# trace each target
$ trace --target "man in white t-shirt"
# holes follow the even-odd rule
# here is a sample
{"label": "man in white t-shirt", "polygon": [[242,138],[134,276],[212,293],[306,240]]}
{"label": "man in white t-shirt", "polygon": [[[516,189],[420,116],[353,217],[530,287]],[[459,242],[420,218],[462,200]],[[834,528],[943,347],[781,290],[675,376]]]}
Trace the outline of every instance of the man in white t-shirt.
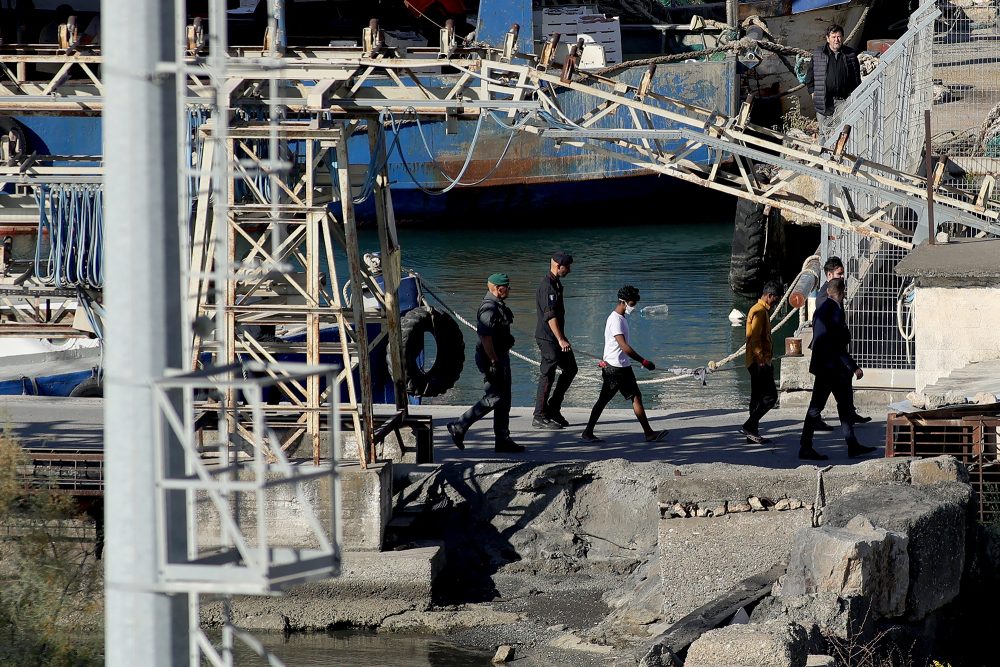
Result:
{"label": "man in white t-shirt", "polygon": [[635,415],[642,427],[646,442],[661,441],[667,434],[666,430],[655,431],[650,427],[642,402],[641,394],[631,364],[631,359],[636,361],[649,371],[655,370],[655,364],[639,355],[629,344],[629,328],[626,316],[633,311],[640,297],[638,289],[630,285],[624,285],[618,292],[618,303],[606,321],[604,340],[605,340],[603,359],[601,363],[603,383],[598,399],[592,410],[588,423],[581,436],[583,440],[590,442],[603,442],[594,433],[594,428],[604,409],[614,396],[619,393],[627,400],[631,401]]}

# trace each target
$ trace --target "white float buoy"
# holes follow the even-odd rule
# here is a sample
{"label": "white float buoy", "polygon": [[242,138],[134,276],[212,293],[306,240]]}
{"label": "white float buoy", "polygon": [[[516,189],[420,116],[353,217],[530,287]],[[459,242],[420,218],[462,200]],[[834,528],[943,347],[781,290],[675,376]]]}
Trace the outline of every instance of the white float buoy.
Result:
{"label": "white float buoy", "polygon": [[741,326],[745,317],[745,314],[739,310],[734,308],[728,316],[728,318],[734,327]]}

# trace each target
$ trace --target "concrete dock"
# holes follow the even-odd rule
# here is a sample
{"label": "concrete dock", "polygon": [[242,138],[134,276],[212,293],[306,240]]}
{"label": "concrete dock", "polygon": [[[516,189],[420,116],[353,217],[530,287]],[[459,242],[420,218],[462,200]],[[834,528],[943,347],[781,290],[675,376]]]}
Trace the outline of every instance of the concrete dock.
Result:
{"label": "concrete dock", "polygon": [[[582,442],[579,435],[589,415],[589,408],[567,408],[562,411],[572,426],[558,431],[537,430],[531,426],[532,408],[513,408],[510,425],[513,439],[529,448],[524,454],[498,454],[493,451],[492,418],[477,423],[467,434],[464,451],[456,449],[443,425],[465,411],[465,406],[414,405],[411,412],[434,417],[434,460],[439,463],[502,459],[538,462],[581,461],[621,458],[634,462],[661,461],[679,465],[717,462],[778,468],[792,468],[802,464],[797,458],[798,440],[805,408],[774,409],[764,418],[760,432],[773,440],[772,445],[750,445],[737,431],[746,418],[746,411],[713,409],[683,410],[656,409],[647,411],[653,428],[671,431],[664,441],[646,443],[631,409],[608,408],[595,429],[605,443]],[[5,397],[0,403],[0,417],[24,447],[91,448],[103,445],[103,400],[30,397]],[[855,427],[860,440],[865,445],[883,447],[885,439],[885,410],[860,409],[873,418],[873,422]],[[838,428],[832,432],[816,434],[815,447],[830,456],[830,463],[848,463],[846,448]],[[824,415],[828,422],[838,427],[832,398]]]}

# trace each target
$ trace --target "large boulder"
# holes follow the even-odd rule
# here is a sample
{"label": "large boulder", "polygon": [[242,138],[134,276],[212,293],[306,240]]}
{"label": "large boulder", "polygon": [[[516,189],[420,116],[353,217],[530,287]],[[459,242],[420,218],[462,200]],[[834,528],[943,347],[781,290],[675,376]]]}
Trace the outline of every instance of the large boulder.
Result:
{"label": "large boulder", "polygon": [[778,621],[732,625],[706,632],[690,646],[684,663],[685,667],[805,667],[808,651],[806,630],[797,624]]}
{"label": "large boulder", "polygon": [[906,486],[894,485],[865,488],[832,499],[823,511],[825,525],[829,527],[846,527],[857,515],[864,515],[875,526],[906,537],[908,541],[909,583],[905,615],[907,620],[919,620],[955,599],[959,593],[965,558],[967,512],[972,490],[967,484],[954,482],[923,486]]}
{"label": "large boulder", "polygon": [[906,537],[876,527],[865,516],[856,516],[844,527],[827,526],[802,530],[796,535],[786,575],[782,583],[782,595],[797,596],[815,593],[832,593],[841,597],[864,596],[870,601],[871,610],[878,618],[891,618],[904,615],[909,579],[909,567]]}

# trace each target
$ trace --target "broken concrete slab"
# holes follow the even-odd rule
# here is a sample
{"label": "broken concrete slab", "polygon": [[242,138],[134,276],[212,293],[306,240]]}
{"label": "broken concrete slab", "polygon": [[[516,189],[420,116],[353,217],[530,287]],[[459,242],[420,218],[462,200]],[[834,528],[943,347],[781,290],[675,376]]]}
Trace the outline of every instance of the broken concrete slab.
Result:
{"label": "broken concrete slab", "polygon": [[869,600],[872,613],[878,618],[894,618],[904,614],[906,607],[906,598],[909,582],[909,565],[906,537],[873,526],[866,517],[859,515],[842,528],[827,526],[805,529],[795,535],[788,568],[781,587],[782,595],[796,596],[819,593],[832,593],[841,597],[863,596]]}
{"label": "broken concrete slab", "polygon": [[685,667],[805,667],[808,653],[806,630],[797,624],[780,621],[770,621],[765,623],[732,625],[707,632],[690,646],[684,663]]}
{"label": "broken concrete slab", "polygon": [[[664,598],[662,612],[664,622],[673,623],[729,591],[742,581],[767,570],[786,559],[794,533],[811,524],[811,512],[803,510],[776,511],[730,514],[721,517],[660,520],[658,548],[662,583],[673,592]],[[673,585],[682,580],[684,585]]]}
{"label": "broken concrete slab", "polygon": [[827,527],[844,527],[856,516],[863,514],[876,526],[907,537],[910,574],[906,608],[906,619],[918,620],[955,599],[958,595],[964,566],[967,511],[972,491],[967,484],[942,482],[931,486],[913,486],[891,485],[865,488],[831,499],[823,513]]}
{"label": "broken concrete slab", "polygon": [[953,482],[968,483],[969,475],[966,466],[951,456],[941,456],[925,459],[920,458],[911,460],[910,466],[911,480],[913,485],[930,485],[942,482]]}
{"label": "broken concrete slab", "polygon": [[772,620],[783,620],[787,622],[796,622],[805,628],[809,637],[809,649],[816,652],[827,650],[827,638],[832,637],[846,640],[852,637],[866,636],[875,621],[869,614],[869,601],[860,597],[843,598],[835,593],[819,593],[800,595],[786,595],[783,590],[780,595],[773,595],[763,599],[754,609],[751,615],[751,621],[756,623]]}

